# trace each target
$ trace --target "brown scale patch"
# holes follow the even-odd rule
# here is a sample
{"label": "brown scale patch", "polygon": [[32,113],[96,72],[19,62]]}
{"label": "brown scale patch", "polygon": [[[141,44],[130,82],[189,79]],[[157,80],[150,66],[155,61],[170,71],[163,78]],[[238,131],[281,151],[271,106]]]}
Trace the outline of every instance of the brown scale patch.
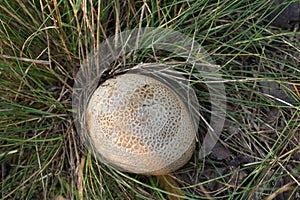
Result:
{"label": "brown scale patch", "polygon": [[147,149],[147,146],[143,143],[141,139],[135,136],[129,136],[132,135],[125,132],[119,132],[118,135],[118,139],[114,142],[119,148],[123,148],[127,150],[126,151],[133,153],[143,154],[149,152],[149,146]]}

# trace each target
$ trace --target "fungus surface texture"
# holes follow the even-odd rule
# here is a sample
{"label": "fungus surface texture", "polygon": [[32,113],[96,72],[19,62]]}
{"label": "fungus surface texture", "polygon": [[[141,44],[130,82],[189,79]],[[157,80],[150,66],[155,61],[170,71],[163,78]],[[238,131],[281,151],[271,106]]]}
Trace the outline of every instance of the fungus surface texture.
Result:
{"label": "fungus surface texture", "polygon": [[87,126],[91,141],[97,153],[109,163],[125,171],[142,174],[160,175],[167,174],[176,170],[184,165],[191,157],[195,148],[195,130],[190,113],[181,98],[168,86],[152,77],[144,75],[127,73],[107,80],[98,87],[92,95],[87,108],[86,116]]}

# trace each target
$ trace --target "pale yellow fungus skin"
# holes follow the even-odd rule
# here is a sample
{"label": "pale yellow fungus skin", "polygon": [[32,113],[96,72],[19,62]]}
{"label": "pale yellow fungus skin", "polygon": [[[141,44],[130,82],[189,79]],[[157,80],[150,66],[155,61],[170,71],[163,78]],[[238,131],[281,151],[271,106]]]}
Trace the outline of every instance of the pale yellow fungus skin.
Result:
{"label": "pale yellow fungus skin", "polygon": [[106,161],[124,171],[141,174],[156,175],[162,175],[170,173],[185,165],[191,157],[195,148],[195,130],[190,113],[181,99],[171,88],[159,81],[151,77],[144,75],[126,73],[107,80],[97,88],[91,97],[87,108],[86,119],[89,134],[94,148]]}

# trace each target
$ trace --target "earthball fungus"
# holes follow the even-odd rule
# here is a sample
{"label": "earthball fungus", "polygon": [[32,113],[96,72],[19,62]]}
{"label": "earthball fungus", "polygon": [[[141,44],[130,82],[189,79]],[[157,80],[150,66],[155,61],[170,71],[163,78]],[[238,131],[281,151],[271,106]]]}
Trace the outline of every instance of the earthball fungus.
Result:
{"label": "earthball fungus", "polygon": [[191,157],[195,149],[196,129],[189,110],[186,104],[174,90],[164,83],[150,76],[139,74],[126,73],[107,80],[98,87],[92,95],[89,101],[86,112],[86,120],[89,136],[94,148],[104,160],[116,167],[124,171],[141,174],[158,175],[162,175],[170,173],[185,165]]}

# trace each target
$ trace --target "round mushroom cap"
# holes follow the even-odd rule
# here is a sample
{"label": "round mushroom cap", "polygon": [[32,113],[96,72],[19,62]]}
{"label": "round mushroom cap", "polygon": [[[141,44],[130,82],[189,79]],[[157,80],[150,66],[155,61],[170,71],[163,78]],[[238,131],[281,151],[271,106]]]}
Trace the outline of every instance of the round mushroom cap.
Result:
{"label": "round mushroom cap", "polygon": [[177,94],[169,87],[165,84],[149,76],[137,74],[131,74],[127,73],[107,80],[98,87],[92,95],[87,108],[86,115],[86,119],[88,131],[93,147],[100,156],[109,163],[121,170],[139,174],[160,175],[167,174],[176,170],[186,164],[193,154],[195,147],[195,140],[196,134],[194,124],[190,113],[185,104]]}

